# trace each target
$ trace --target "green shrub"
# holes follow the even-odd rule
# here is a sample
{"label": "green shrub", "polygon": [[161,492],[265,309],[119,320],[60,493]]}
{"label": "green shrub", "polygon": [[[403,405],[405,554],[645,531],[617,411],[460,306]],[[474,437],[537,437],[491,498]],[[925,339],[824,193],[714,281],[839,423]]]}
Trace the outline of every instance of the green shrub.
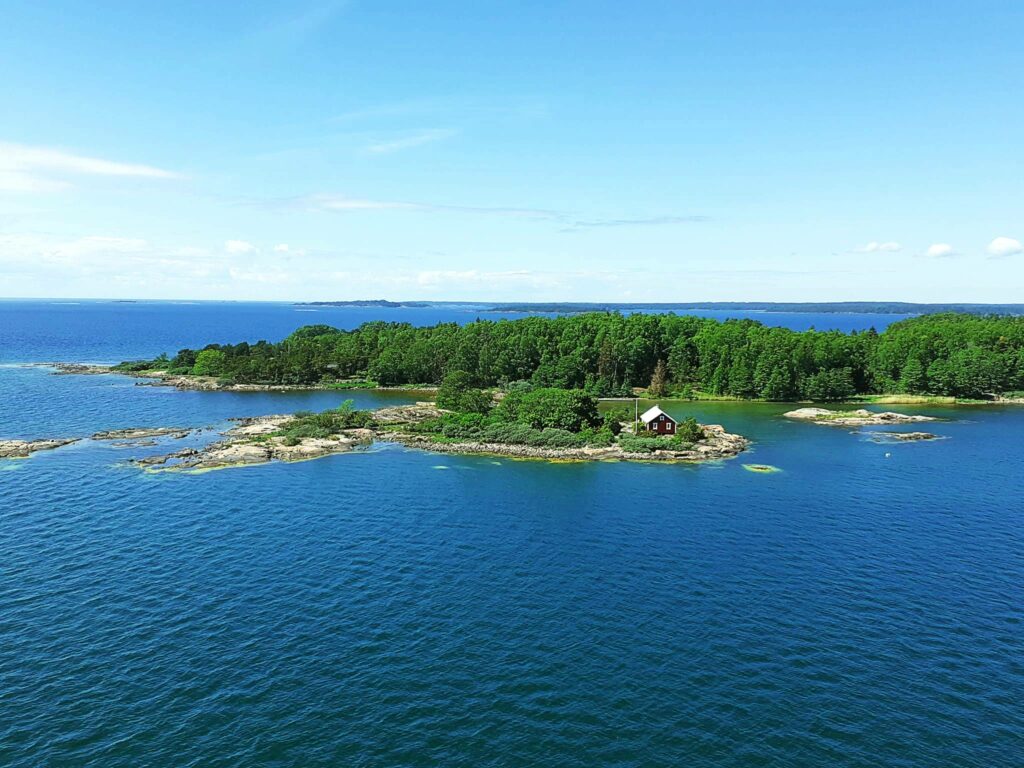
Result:
{"label": "green shrub", "polygon": [[706,438],[706,433],[699,423],[692,417],[679,422],[678,421],[675,438],[687,443],[694,443]]}
{"label": "green shrub", "polygon": [[336,409],[315,413],[304,411],[295,413],[292,420],[283,426],[279,434],[285,435],[286,440],[308,438],[326,438],[348,429],[371,426],[374,422],[372,412],[354,409],[352,400],[348,400]]}
{"label": "green shrub", "polygon": [[618,442],[623,451],[630,453],[652,453],[658,450],[682,451],[692,449],[693,443],[678,436],[668,437],[651,437],[628,435],[620,435]]}
{"label": "green shrub", "polygon": [[226,358],[224,352],[216,349],[204,349],[197,354],[196,359],[191,371],[193,375],[202,376],[215,376],[219,375],[224,371]]}
{"label": "green shrub", "polygon": [[598,426],[601,422],[596,399],[581,390],[569,390],[553,388],[539,388],[528,392],[510,392],[502,401],[498,408],[499,414],[503,419],[529,425],[537,429],[550,428],[562,429],[572,432],[579,432],[585,428]]}

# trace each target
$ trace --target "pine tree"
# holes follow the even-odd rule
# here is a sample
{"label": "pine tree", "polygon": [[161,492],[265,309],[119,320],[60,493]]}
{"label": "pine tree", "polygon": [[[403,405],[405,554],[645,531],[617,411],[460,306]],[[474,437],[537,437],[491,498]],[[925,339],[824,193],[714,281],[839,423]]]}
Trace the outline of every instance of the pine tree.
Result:
{"label": "pine tree", "polygon": [[659,359],[654,370],[648,389],[649,395],[653,397],[663,397],[667,394],[668,371],[664,360]]}

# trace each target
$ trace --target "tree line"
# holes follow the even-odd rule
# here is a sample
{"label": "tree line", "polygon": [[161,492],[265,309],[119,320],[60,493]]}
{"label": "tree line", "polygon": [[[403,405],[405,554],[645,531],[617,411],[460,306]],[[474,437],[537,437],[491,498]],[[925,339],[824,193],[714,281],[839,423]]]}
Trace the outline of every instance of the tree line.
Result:
{"label": "tree line", "polygon": [[922,316],[897,322],[882,332],[794,331],[744,319],[726,321],[671,314],[584,313],[570,316],[491,320],[479,319],[464,325],[445,323],[427,327],[376,321],[345,332],[326,325],[304,326],[279,343],[212,344],[200,350],[184,349],[173,356],[121,364],[124,371],[161,368],[174,373],[214,376],[239,383],[308,385],[359,378],[386,385],[440,384],[451,371],[465,372],[478,387],[506,386],[527,381],[531,386],[582,390],[594,396],[630,395],[635,387],[649,388],[655,396],[701,392],[714,395],[773,400],[839,400],[857,394],[884,393],[938,394],[969,398],[1024,390],[1024,317],[946,313]]}

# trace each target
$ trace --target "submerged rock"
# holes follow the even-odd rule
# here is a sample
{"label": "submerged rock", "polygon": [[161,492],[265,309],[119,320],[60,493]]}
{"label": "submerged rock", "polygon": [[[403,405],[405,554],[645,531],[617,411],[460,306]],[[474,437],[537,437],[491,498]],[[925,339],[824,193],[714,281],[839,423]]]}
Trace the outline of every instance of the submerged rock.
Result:
{"label": "submerged rock", "polygon": [[767,474],[778,473],[782,471],[782,470],[775,466],[763,464],[742,464],[743,468],[748,471],[756,473]]}
{"label": "submerged rock", "polygon": [[871,438],[878,442],[910,442],[939,440],[944,438],[932,433],[917,431],[912,432],[874,432]]}

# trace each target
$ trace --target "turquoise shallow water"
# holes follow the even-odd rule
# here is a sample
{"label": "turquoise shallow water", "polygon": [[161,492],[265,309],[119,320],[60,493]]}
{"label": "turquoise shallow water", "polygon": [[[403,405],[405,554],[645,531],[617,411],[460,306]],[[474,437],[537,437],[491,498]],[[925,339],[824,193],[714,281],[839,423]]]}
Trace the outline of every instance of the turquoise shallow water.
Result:
{"label": "turquoise shallow water", "polygon": [[[739,460],[699,467],[634,464],[552,464],[430,454],[391,447],[315,461],[182,476],[142,474],[121,464],[130,451],[87,442],[0,467],[0,765],[157,766],[512,765],[571,766],[1014,766],[1024,753],[1024,549],[1021,409],[949,408],[929,411],[948,420],[928,427],[948,440],[883,446],[862,433],[788,422],[775,405],[708,404],[673,408],[753,437],[755,450]],[[117,425],[216,424],[231,416],[327,406],[344,395],[180,393],[112,377],[52,377],[43,369],[1,367],[0,436],[80,435]],[[139,320],[97,337],[62,326],[64,358],[108,359],[142,353],[146,336],[178,341]],[[3,361],[53,359],[52,348],[11,327],[3,329]],[[746,472],[743,462],[777,465],[777,475]],[[261,336],[258,311],[243,322]],[[223,308],[225,326],[242,321]],[[277,315],[264,320],[270,338]]]}

